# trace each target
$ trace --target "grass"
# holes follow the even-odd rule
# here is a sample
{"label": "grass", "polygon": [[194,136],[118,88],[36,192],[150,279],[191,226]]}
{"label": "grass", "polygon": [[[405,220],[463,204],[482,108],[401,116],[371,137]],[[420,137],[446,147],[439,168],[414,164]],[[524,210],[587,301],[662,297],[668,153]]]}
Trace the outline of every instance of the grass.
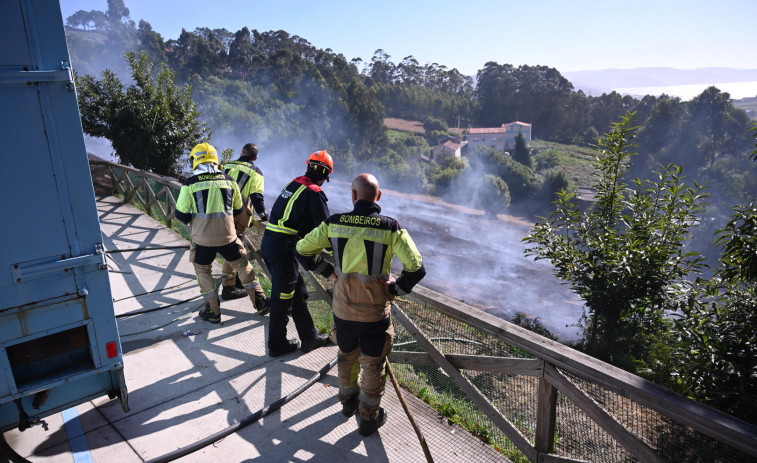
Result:
{"label": "grass", "polygon": [[537,172],[546,172],[551,170],[564,172],[575,187],[588,187],[595,184],[594,172],[596,172],[596,149],[589,147],[570,145],[540,140],[532,140],[530,145]]}
{"label": "grass", "polygon": [[457,388],[449,379],[442,375],[434,374],[435,368],[424,367],[402,364],[393,364],[393,368],[397,370],[398,378],[404,388],[422,400],[450,422],[456,424],[470,433],[482,442],[490,446],[513,462],[520,463],[527,463],[529,460],[509,442],[498,438],[497,434],[481,423],[487,420],[486,416],[471,404],[470,399]]}

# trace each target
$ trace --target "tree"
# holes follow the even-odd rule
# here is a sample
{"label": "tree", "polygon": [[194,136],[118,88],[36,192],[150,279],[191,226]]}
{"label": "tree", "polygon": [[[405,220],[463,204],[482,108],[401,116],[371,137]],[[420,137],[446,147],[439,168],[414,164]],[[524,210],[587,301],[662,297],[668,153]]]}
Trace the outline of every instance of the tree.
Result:
{"label": "tree", "polygon": [[543,217],[524,240],[529,246],[524,252],[536,259],[549,259],[554,267],[554,273],[569,284],[586,302],[584,318],[581,324],[584,335],[582,347],[590,354],[626,369],[634,370],[636,361],[648,358],[654,343],[664,339],[670,323],[665,316],[666,311],[676,308],[675,288],[703,267],[702,257],[696,253],[683,253],[682,247],[703,208],[702,199],[706,196],[699,185],[686,186],[681,168],[674,165],[664,166],[655,181],[634,180],[632,188],[624,181],[633,154],[631,141],[635,128],[630,126],[633,114],[628,114],[605,136],[600,138],[599,175],[597,201],[593,209],[583,213],[573,200],[574,194],[561,191],[555,210],[548,219]]}
{"label": "tree", "polygon": [[510,203],[510,194],[508,186],[502,178],[491,174],[485,174],[478,186],[476,192],[474,204],[488,213],[496,214],[504,211]]}
{"label": "tree", "polygon": [[211,132],[198,120],[199,112],[192,98],[191,87],[178,88],[175,83],[175,73],[162,64],[154,78],[155,69],[145,54],[127,53],[127,60],[132,70],[133,84],[126,88],[110,70],[103,72],[101,81],[89,76],[77,77],[78,97],[83,129],[89,135],[108,139],[122,163],[163,175],[178,176],[181,170],[177,160],[195,144],[210,139]]}
{"label": "tree", "polygon": [[146,52],[151,62],[158,63],[167,63],[167,55],[165,49],[165,44],[160,34],[154,31],[149,23],[140,19],[137,35],[140,45],[140,49]]}
{"label": "tree", "polygon": [[525,139],[521,133],[519,133],[516,138],[515,142],[515,148],[512,156],[514,160],[528,167],[533,167],[530,150],[527,147]]}
{"label": "tree", "polygon": [[676,318],[676,331],[679,342],[671,355],[680,383],[686,387],[684,392],[705,403],[757,425],[757,332],[754,328],[757,324],[757,198],[747,206],[737,206],[733,208],[734,213],[726,227],[718,232],[717,244],[721,245],[723,250],[719,267],[710,281],[700,281],[700,287],[691,289],[689,297],[685,299]]}
{"label": "tree", "polygon": [[109,21],[112,25],[120,23],[124,21],[129,21],[130,11],[125,5],[124,0],[107,0],[108,10],[107,8],[106,15]]}
{"label": "tree", "polygon": [[563,171],[551,171],[546,175],[542,185],[541,196],[546,201],[551,202],[557,199],[559,192],[571,189],[571,183],[567,174]]}
{"label": "tree", "polygon": [[369,66],[369,75],[373,83],[386,84],[394,83],[396,68],[394,64],[389,60],[390,56],[382,49],[376,50]]}
{"label": "tree", "polygon": [[[691,290],[691,295],[683,301],[679,315],[676,319],[676,328],[679,341],[678,348],[673,350],[671,363],[677,366],[680,381],[686,388],[686,393],[705,403],[757,425],[757,332],[754,328],[757,324],[757,197],[748,206],[734,206],[731,218],[724,228],[718,231],[716,244],[722,248],[720,263],[712,279]],[[751,159],[757,162],[757,149],[752,154]],[[757,127],[752,129],[757,137]]]}

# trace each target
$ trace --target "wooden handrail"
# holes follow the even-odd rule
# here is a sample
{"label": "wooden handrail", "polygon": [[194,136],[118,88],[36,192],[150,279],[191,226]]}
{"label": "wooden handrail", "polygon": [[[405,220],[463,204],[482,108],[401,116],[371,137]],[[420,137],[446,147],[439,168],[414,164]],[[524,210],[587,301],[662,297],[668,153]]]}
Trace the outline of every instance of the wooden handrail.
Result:
{"label": "wooden handrail", "polygon": [[431,307],[453,318],[457,319],[520,348],[550,365],[566,371],[578,377],[638,403],[745,453],[757,457],[757,427],[748,423],[683,396],[663,387],[566,346],[525,329],[427,288],[416,286],[408,298]]}

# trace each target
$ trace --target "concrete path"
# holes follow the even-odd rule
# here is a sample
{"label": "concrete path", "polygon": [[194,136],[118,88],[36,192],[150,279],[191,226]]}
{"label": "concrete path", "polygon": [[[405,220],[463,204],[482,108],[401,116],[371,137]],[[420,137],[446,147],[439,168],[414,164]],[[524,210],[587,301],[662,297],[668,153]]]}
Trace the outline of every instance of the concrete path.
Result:
{"label": "concrete path", "polygon": [[[299,351],[274,360],[266,355],[267,316],[256,315],[247,299],[222,302],[223,324],[214,326],[196,317],[202,304],[187,249],[138,250],[142,248],[181,246],[188,244],[183,238],[133,207],[113,197],[99,197],[98,202],[104,244],[108,253],[108,261],[113,297],[121,336],[131,411],[125,413],[118,402],[102,398],[82,404],[69,412],[48,417],[49,431],[36,427],[24,432],[10,431],[4,435],[14,451],[33,462],[140,462],[154,459],[225,429],[297,389],[337,356],[335,345],[304,354]],[[178,461],[188,462],[222,461],[227,462],[425,462],[424,452],[389,380],[382,405],[388,410],[388,423],[367,439],[359,435],[355,418],[344,418],[337,397],[336,368],[278,411]],[[407,393],[403,394],[423,432],[435,462],[484,462],[507,461],[504,457],[457,426],[453,425],[417,398]],[[131,316],[123,315],[138,311],[148,312]],[[186,336],[181,332],[189,330],[196,334]],[[289,334],[296,333],[290,321]]]}

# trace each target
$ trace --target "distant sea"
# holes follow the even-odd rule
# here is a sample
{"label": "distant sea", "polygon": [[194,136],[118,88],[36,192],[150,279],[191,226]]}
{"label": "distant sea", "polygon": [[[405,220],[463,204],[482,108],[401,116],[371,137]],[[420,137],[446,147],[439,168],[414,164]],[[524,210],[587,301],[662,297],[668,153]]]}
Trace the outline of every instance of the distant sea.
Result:
{"label": "distant sea", "polygon": [[614,90],[623,95],[627,94],[636,97],[642,97],[646,95],[658,96],[664,93],[670,96],[678,97],[685,101],[690,100],[699,95],[707,88],[711,86],[717,87],[720,91],[729,93],[732,99],[740,99],[752,97],[757,97],[757,81],[749,82],[712,83],[706,84],[691,84],[667,86],[634,87],[622,88],[615,88]]}

